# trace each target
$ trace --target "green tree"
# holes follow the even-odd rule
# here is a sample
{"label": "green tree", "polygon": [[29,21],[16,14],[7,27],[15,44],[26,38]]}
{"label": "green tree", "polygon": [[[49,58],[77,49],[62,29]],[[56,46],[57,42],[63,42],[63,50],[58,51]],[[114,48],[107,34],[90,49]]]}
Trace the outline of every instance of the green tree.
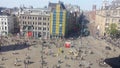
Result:
{"label": "green tree", "polygon": [[118,35],[117,24],[113,23],[111,24],[110,25],[108,29],[106,29],[106,31],[110,36],[115,37],[116,35],[117,33]]}

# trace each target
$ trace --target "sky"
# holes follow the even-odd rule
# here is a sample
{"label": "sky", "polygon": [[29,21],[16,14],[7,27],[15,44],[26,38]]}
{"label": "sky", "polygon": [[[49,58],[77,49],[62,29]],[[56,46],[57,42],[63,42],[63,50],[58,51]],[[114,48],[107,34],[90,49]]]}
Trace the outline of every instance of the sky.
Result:
{"label": "sky", "polygon": [[[49,1],[52,2],[53,2],[57,3],[59,0],[4,0],[0,1],[0,7],[6,7],[10,8],[15,7],[20,7],[20,5],[23,5],[27,7],[32,6],[35,8],[41,8],[45,6],[48,6]],[[91,10],[92,9],[92,5],[95,4],[97,5],[97,9],[98,7],[99,9],[102,4],[102,1],[104,0],[60,0],[61,1],[65,3],[63,4],[70,4],[75,5],[79,5],[82,10]],[[110,1],[111,0],[109,0],[109,1]]]}

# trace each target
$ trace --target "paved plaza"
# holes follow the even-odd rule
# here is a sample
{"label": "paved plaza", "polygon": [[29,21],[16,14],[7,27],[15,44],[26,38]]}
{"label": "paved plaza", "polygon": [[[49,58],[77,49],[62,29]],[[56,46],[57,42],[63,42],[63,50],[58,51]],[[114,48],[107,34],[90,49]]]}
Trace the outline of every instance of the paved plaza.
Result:
{"label": "paved plaza", "polygon": [[[7,42],[3,44],[2,44],[1,48],[0,57],[0,68],[35,68],[113,68],[103,62],[104,59],[109,58],[116,57],[120,55],[120,49],[116,47],[115,47],[108,43],[104,40],[99,39],[99,40],[94,38],[90,36],[87,37],[79,38],[78,38],[74,40],[67,39],[65,40],[57,39],[59,40],[45,40],[43,44],[43,42],[44,41],[37,39],[39,40],[31,39],[25,42],[25,40],[17,38],[4,38],[4,42]],[[72,46],[70,47],[72,48],[66,48],[64,45],[64,44],[66,41],[70,41]],[[106,46],[108,46],[112,49],[108,50],[106,49]],[[42,46],[43,45],[43,48]]]}

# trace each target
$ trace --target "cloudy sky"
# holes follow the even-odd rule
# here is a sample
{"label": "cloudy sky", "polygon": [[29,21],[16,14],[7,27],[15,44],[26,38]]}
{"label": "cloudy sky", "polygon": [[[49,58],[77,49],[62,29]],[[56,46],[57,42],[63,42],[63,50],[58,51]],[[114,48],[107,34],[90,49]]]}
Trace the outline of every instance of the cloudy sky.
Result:
{"label": "cloudy sky", "polygon": [[[59,0],[4,0],[0,1],[0,7],[11,7],[9,8],[14,7],[19,7],[19,6],[24,4],[24,6],[29,7],[29,6],[33,6],[35,8],[40,8],[48,5],[49,1],[52,2],[58,2]],[[82,8],[80,9],[86,10],[90,10],[91,9],[93,4],[96,4],[98,8],[102,5],[102,1],[104,0],[62,0],[59,1],[62,1],[66,4],[69,4],[78,5]],[[108,0],[110,1],[112,0]]]}

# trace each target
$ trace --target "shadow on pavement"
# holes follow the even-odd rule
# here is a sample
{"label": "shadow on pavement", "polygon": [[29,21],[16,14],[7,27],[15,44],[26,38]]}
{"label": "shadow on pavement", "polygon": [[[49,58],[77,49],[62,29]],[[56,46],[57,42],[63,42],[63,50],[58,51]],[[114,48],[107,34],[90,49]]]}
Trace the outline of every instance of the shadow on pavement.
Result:
{"label": "shadow on pavement", "polygon": [[105,59],[105,62],[113,68],[120,68],[120,56],[118,57],[117,57]]}
{"label": "shadow on pavement", "polygon": [[0,48],[0,52],[4,52],[11,51],[18,50],[30,47],[30,45],[25,43],[21,43],[21,44],[9,45],[5,46],[1,46]]}

